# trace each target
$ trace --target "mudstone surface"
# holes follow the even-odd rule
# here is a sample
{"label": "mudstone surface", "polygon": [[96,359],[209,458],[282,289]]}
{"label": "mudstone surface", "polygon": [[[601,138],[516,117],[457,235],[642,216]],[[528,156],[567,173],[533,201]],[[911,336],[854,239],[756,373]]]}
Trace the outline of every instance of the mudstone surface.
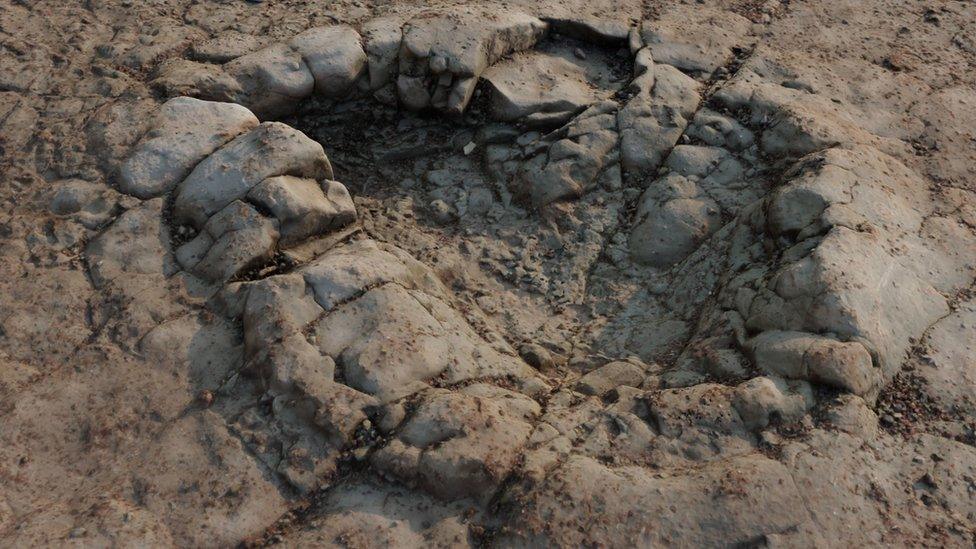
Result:
{"label": "mudstone surface", "polygon": [[970,3],[637,1],[389,2],[42,0],[0,3],[0,167],[4,183],[0,216],[0,540],[4,546],[613,546],[960,546],[976,544],[976,7]]}

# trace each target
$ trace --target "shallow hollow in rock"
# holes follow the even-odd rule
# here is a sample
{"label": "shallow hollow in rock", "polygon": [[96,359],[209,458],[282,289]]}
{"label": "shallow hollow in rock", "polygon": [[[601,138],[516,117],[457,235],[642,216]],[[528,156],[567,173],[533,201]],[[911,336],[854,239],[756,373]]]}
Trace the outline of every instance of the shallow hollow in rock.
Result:
{"label": "shallow hollow in rock", "polygon": [[359,97],[336,101],[314,96],[302,102],[294,112],[281,120],[321,143],[336,171],[336,179],[343,182],[354,195],[389,196],[390,182],[400,183],[400,191],[412,189],[415,183],[431,183],[437,186],[448,186],[447,173],[435,174],[430,182],[424,179],[432,160],[443,160],[445,164],[474,165],[488,177],[490,170],[481,169],[491,163],[490,153],[493,145],[527,146],[555,130],[595,103],[612,99],[629,83],[632,76],[632,59],[629,51],[598,46],[558,35],[544,39],[533,49],[514,54],[491,66],[482,76],[464,113],[460,115],[451,115],[429,108],[418,111],[369,97]]}

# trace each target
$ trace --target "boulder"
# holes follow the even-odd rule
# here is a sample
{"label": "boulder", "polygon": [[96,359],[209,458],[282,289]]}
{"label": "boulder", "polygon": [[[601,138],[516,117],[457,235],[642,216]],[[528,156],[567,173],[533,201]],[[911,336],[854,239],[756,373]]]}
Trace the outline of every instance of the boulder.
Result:
{"label": "boulder", "polygon": [[579,379],[576,384],[576,390],[587,395],[602,396],[620,386],[639,387],[644,380],[645,372],[640,366],[629,362],[618,361],[609,363],[586,374]]}

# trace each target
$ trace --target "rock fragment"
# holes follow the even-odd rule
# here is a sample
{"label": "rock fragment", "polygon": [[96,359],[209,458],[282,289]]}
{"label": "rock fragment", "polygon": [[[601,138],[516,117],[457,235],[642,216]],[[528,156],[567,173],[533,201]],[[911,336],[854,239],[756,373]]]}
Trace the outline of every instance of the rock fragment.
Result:
{"label": "rock fragment", "polygon": [[579,379],[576,384],[576,389],[585,394],[597,396],[602,396],[620,386],[639,387],[643,381],[645,376],[644,370],[636,364],[623,361],[617,361],[609,363],[586,374]]}

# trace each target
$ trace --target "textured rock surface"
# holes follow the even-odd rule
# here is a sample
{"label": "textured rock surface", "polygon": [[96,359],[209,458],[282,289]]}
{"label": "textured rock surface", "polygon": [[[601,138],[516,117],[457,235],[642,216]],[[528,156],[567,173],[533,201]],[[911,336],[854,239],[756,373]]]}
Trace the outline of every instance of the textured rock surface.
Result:
{"label": "textured rock surface", "polygon": [[153,128],[123,164],[119,176],[118,190],[145,199],[161,195],[173,189],[198,163],[217,149],[240,134],[257,126],[257,120],[250,112],[238,105],[207,102],[185,97],[169,100],[160,108],[158,118]]}
{"label": "textured rock surface", "polygon": [[884,0],[862,2],[664,3],[600,0],[411,3],[166,2],[36,0],[0,9],[0,174],[0,537],[2,546],[566,546],[972,546],[976,540],[974,285],[976,278],[976,189],[972,180],[976,7],[960,1],[924,6]]}
{"label": "textured rock surface", "polygon": [[283,124],[272,122],[263,124],[251,131],[236,138],[197,165],[177,189],[173,209],[174,218],[179,223],[188,223],[200,228],[209,217],[235,200],[243,198],[256,186],[267,178],[288,175],[319,180],[333,177],[332,168],[321,146],[297,131]]}
{"label": "textured rock surface", "polygon": [[295,36],[289,43],[302,57],[312,74],[317,92],[327,97],[341,97],[354,85],[366,67],[367,57],[361,46],[359,34],[350,27],[341,25],[309,29]]}

